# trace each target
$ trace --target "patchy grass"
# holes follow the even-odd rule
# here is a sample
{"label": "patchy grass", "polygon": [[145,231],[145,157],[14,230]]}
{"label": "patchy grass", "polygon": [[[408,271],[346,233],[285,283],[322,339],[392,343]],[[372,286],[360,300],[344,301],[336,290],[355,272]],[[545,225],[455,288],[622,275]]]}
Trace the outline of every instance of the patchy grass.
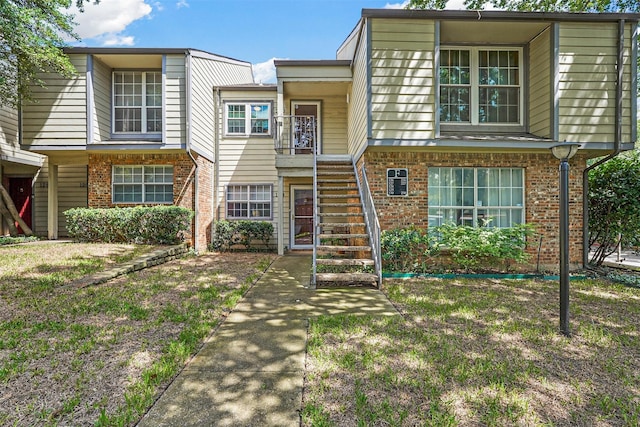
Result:
{"label": "patchy grass", "polygon": [[60,244],[43,243],[0,248],[0,425],[96,425],[100,426],[131,425],[147,410],[157,395],[180,370],[187,359],[199,349],[204,338],[210,334],[270,261],[265,254],[206,255],[181,259],[113,280],[101,285],[79,289],[65,285],[78,278],[131,258],[153,248],[128,245]]}
{"label": "patchy grass", "polygon": [[38,237],[34,236],[27,237],[25,236],[12,237],[8,236],[0,236],[0,246],[5,245],[11,245],[23,243],[34,242],[41,240]]}
{"label": "patchy grass", "polygon": [[304,426],[349,426],[353,425],[430,426],[638,426],[640,420],[640,290],[591,280],[571,283],[571,325],[573,336],[569,340],[558,333],[558,285],[554,282],[490,280],[439,280],[387,281],[385,291],[404,316],[389,318],[330,316],[311,321],[303,413]]}

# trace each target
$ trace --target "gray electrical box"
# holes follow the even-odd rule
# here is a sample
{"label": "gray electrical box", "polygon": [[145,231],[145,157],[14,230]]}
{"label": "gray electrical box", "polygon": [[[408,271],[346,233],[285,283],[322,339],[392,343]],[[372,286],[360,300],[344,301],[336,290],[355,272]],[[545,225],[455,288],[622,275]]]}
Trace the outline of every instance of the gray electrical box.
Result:
{"label": "gray electrical box", "polygon": [[408,169],[404,168],[391,168],[387,170],[387,196],[408,196]]}

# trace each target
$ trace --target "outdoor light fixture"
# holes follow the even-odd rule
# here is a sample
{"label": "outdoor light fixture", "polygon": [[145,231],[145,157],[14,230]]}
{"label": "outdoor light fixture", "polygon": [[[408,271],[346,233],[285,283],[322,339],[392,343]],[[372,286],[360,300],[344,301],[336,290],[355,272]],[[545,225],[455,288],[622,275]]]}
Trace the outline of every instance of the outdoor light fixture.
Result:
{"label": "outdoor light fixture", "polygon": [[559,225],[560,243],[559,247],[560,253],[560,332],[566,336],[570,336],[569,323],[569,165],[568,160],[574,156],[580,147],[580,144],[566,142],[550,147],[553,156],[560,161],[559,174]]}

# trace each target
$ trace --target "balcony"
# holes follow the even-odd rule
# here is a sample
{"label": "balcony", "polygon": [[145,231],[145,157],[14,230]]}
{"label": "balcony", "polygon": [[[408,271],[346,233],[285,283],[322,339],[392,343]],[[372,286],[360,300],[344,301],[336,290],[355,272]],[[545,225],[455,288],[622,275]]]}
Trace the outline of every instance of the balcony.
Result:
{"label": "balcony", "polygon": [[317,122],[315,117],[311,116],[302,116],[290,115],[288,116],[278,116],[274,118],[274,148],[276,152],[276,166],[279,176],[307,176],[311,177],[313,174],[313,155],[318,147],[317,132]]}

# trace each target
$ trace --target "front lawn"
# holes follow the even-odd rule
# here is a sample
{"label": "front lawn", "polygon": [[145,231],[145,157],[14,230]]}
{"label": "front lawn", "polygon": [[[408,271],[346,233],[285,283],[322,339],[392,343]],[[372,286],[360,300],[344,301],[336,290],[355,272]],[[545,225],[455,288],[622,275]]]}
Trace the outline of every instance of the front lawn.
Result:
{"label": "front lawn", "polygon": [[68,425],[133,425],[152,403],[157,394],[178,371],[241,297],[260,272],[268,266],[273,256],[262,254],[209,254],[181,259],[112,280],[102,285],[79,288],[68,286],[75,279],[130,259],[154,248],[149,246],[57,243],[43,242],[17,246],[0,247],[0,425],[43,426]]}
{"label": "front lawn", "polygon": [[303,425],[308,426],[429,426],[539,426],[640,426],[640,289],[590,280],[571,283],[571,340],[558,333],[558,283],[550,281],[464,280],[414,279],[385,282],[385,292],[403,315],[393,318],[327,316],[311,323],[303,411]]}

